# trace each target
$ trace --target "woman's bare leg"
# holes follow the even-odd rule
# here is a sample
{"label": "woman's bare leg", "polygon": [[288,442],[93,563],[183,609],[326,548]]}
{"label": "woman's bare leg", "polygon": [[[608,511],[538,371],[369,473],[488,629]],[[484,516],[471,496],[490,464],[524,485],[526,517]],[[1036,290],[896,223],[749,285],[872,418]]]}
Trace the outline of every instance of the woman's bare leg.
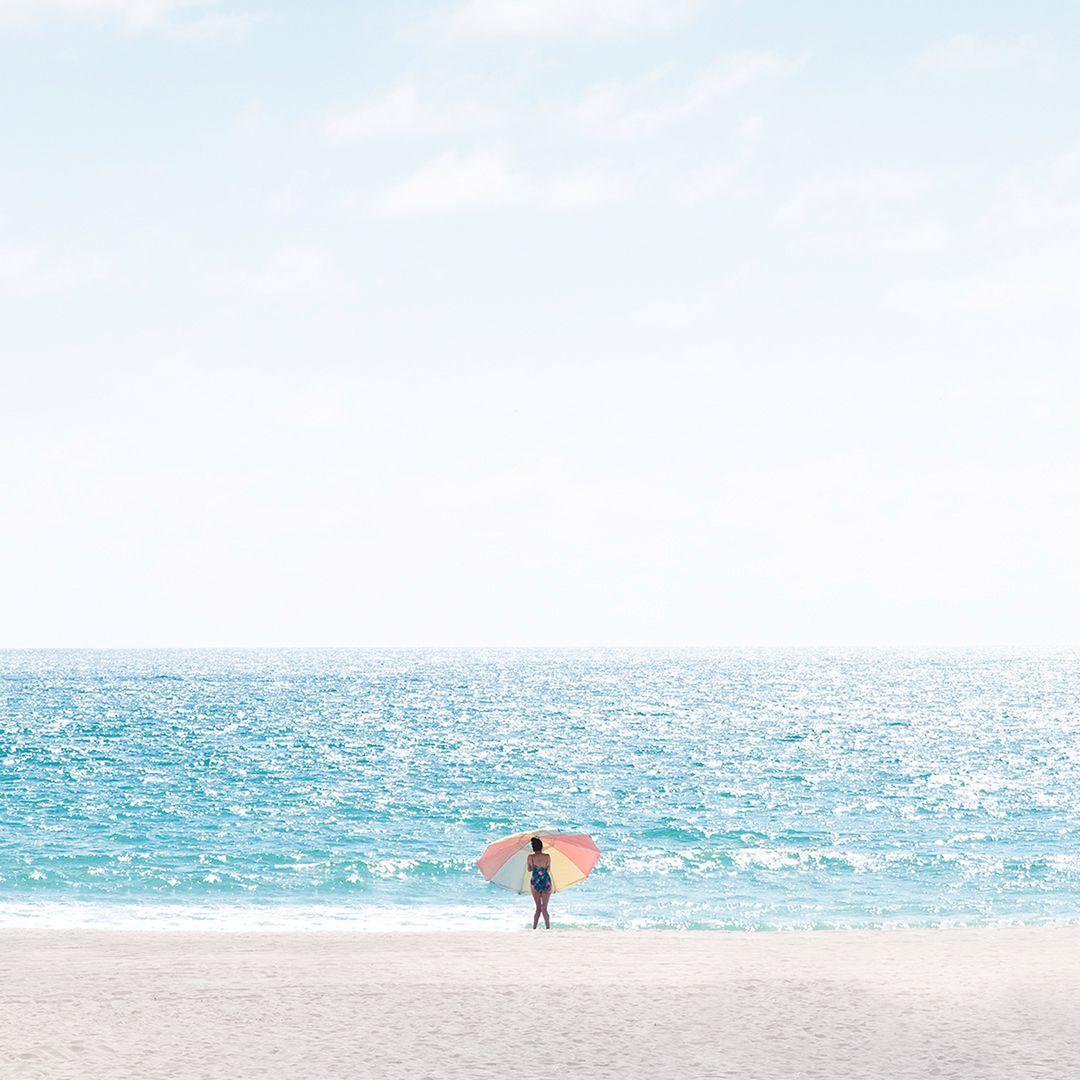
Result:
{"label": "woman's bare leg", "polygon": [[[550,929],[550,919],[548,913],[548,901],[552,892],[550,889],[540,894],[539,907],[538,914],[542,914],[546,929]],[[534,930],[537,924],[534,921]]]}
{"label": "woman's bare leg", "polygon": [[534,889],[530,889],[535,903],[535,908],[533,924],[533,930],[537,928],[542,912],[543,894]]}

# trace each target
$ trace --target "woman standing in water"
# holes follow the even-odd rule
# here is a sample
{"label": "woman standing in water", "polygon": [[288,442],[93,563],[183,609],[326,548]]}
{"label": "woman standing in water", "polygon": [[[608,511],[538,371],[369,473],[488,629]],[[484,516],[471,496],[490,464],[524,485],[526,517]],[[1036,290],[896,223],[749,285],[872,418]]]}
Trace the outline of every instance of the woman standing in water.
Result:
{"label": "woman standing in water", "polygon": [[530,889],[536,906],[534,915],[533,930],[537,928],[541,916],[543,917],[546,929],[550,929],[550,921],[548,913],[548,902],[552,889],[552,883],[550,873],[550,855],[543,853],[543,843],[539,837],[532,837],[531,842],[533,852],[528,856],[527,865],[530,872]]}

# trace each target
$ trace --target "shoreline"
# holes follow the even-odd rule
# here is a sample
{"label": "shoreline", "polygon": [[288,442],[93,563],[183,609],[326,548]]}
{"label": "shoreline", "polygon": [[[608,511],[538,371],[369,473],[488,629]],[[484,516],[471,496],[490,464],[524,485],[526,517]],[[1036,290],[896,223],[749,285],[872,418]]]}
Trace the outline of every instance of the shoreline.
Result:
{"label": "shoreline", "polygon": [[[440,909],[427,905],[378,907],[264,902],[260,904],[165,904],[129,903],[110,901],[46,901],[42,903],[0,904],[0,935],[15,932],[36,932],[244,934],[512,934],[531,928],[532,907],[523,903],[484,908],[477,905],[456,905]],[[936,923],[900,922],[841,924],[825,922],[814,925],[667,925],[632,926],[589,923],[558,911],[553,918],[556,932],[649,934],[732,935],[776,935],[923,932],[977,930],[1080,928],[1080,914],[1015,917],[978,921],[957,918]]]}
{"label": "shoreline", "polygon": [[[452,919],[421,925],[366,926],[342,919],[304,920],[299,916],[293,920],[259,925],[239,920],[233,922],[193,919],[173,923],[134,919],[119,921],[83,922],[40,921],[32,917],[8,922],[0,921],[0,940],[13,935],[100,935],[104,937],[139,936],[245,937],[274,936],[286,937],[337,936],[342,938],[451,936],[504,937],[532,933],[531,922],[521,919],[510,925],[504,923],[456,925]],[[1005,931],[1030,931],[1080,930],[1080,918],[1040,922],[958,923],[931,925],[744,927],[684,926],[648,927],[602,926],[553,922],[550,934],[625,935],[632,938],[650,935],[671,936],[746,938],[835,937],[849,935],[941,934],[957,932],[994,933]],[[537,932],[544,930],[542,922]]]}
{"label": "shoreline", "polygon": [[544,1071],[583,1076],[850,1077],[1065,1077],[1080,1069],[1075,1003],[1080,997],[1080,926],[756,932],[607,930],[491,931],[200,931],[0,929],[0,1074],[31,1078],[201,1076],[496,1077],[526,1062],[530,1028],[550,1047]]}

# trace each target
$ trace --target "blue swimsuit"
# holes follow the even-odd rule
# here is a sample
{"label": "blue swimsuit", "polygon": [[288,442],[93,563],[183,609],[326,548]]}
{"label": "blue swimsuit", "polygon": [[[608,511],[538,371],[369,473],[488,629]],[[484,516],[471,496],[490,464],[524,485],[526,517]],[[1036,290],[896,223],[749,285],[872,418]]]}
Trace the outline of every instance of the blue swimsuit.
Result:
{"label": "blue swimsuit", "polygon": [[551,890],[552,884],[548,867],[542,867],[534,866],[531,871],[531,887],[538,892],[545,892]]}

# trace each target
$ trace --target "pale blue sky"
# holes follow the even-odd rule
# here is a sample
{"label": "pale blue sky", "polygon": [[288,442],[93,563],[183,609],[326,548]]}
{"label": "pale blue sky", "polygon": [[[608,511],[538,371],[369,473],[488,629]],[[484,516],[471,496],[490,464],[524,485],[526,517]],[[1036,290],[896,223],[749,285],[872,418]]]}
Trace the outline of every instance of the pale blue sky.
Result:
{"label": "pale blue sky", "polygon": [[136,0],[0,0],[0,645],[609,644],[1080,644],[1080,381],[1074,293],[1080,264],[1080,16],[1074,3],[826,3],[684,0],[456,0],[394,4]]}

